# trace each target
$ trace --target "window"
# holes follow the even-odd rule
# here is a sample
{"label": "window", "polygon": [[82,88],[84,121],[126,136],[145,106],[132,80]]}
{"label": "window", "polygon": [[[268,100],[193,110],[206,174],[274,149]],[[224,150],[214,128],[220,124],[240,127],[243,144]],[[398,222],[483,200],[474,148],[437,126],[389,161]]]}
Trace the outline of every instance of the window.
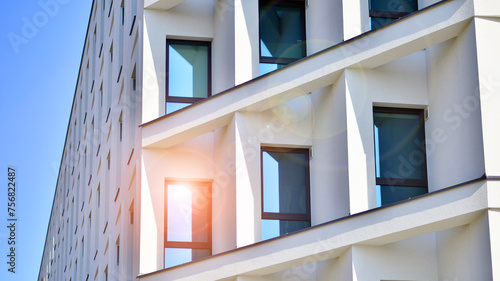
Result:
{"label": "window", "polygon": [[260,22],[259,26],[260,44],[260,73],[261,75],[280,68],[296,60],[306,56],[305,31],[305,14],[304,1],[288,0],[290,1],[266,0],[260,0],[259,11]]}
{"label": "window", "polygon": [[376,107],[374,110],[374,131],[376,174],[377,204],[380,206],[407,199],[411,197],[427,193],[427,180],[424,125],[423,110],[417,109],[408,109],[386,108]]}
{"label": "window", "polygon": [[166,113],[168,114],[208,97],[211,95],[211,47],[210,42],[175,40],[167,40],[167,76],[166,99]]}
{"label": "window", "polygon": [[123,111],[122,113],[121,111],[120,116],[118,120],[119,124],[119,140],[121,143],[123,136],[123,121],[122,123],[123,115]]}
{"label": "window", "polygon": [[120,237],[118,237],[116,241],[116,265],[118,266],[120,263]]}
{"label": "window", "polygon": [[125,16],[125,12],[124,1],[122,0],[120,7],[120,11],[121,25],[124,25]]}
{"label": "window", "polygon": [[134,223],[134,202],[133,200],[129,208],[129,223],[132,224]]}
{"label": "window", "polygon": [[262,238],[263,240],[279,236],[305,228],[310,227],[311,223],[309,185],[309,149],[291,149],[268,147],[263,147],[261,155],[262,181]]}
{"label": "window", "polygon": [[112,42],[109,52],[110,63],[114,62],[113,61],[113,44]]}
{"label": "window", "polygon": [[107,157],[107,169],[110,170],[111,162],[110,156],[110,152],[109,150]]}
{"label": "window", "polygon": [[375,29],[390,23],[400,18],[418,10],[417,0],[369,0],[369,15],[371,19],[371,28]]}
{"label": "window", "polygon": [[164,232],[165,258],[164,262],[165,268],[200,259],[211,255],[211,242],[212,238],[211,227],[211,183],[204,182],[166,181],[165,194],[165,215]]}

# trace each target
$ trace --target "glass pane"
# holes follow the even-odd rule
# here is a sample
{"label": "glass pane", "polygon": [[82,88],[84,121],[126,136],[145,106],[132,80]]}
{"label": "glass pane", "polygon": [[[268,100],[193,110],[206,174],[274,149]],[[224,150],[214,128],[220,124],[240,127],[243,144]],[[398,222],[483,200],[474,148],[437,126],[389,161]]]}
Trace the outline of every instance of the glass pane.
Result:
{"label": "glass pane", "polygon": [[283,235],[297,231],[302,229],[307,228],[311,226],[309,221],[289,221],[281,220],[280,223],[280,234]]}
{"label": "glass pane", "polygon": [[168,185],[167,220],[167,241],[190,242],[209,242],[210,220],[210,197],[209,188],[205,186]]}
{"label": "glass pane", "polygon": [[165,248],[165,254],[164,258],[165,262],[164,266],[167,268],[174,266],[192,261],[192,249],[169,248]]}
{"label": "glass pane", "polygon": [[277,160],[271,156],[268,152],[263,152],[263,186],[264,184],[263,192],[264,212],[272,212],[279,213],[279,164]]}
{"label": "glass pane", "polygon": [[285,235],[285,234],[294,232],[311,226],[309,221],[299,221],[271,220],[264,219],[262,222],[262,240],[265,240]]}
{"label": "glass pane", "polygon": [[168,49],[169,54],[168,71],[168,95],[178,97],[191,97],[206,98],[208,95],[208,46],[199,45],[169,44]]}
{"label": "glass pane", "polygon": [[211,214],[210,210],[211,206],[211,199],[210,188],[207,186],[194,186],[191,188],[195,191],[193,194],[193,207],[192,205],[193,221],[192,227],[193,241],[196,242],[209,242],[209,231],[211,231]]}
{"label": "glass pane", "polygon": [[308,210],[307,194],[308,182],[307,176],[308,172],[308,154],[299,152],[279,152],[263,151],[263,180],[264,212],[297,213],[306,214]]}
{"label": "glass pane", "polygon": [[261,223],[262,231],[262,240],[265,240],[280,236],[280,227],[279,220],[271,220],[263,219]]}
{"label": "glass pane", "polygon": [[399,12],[406,12],[410,13],[416,11],[417,9],[417,0],[389,0],[391,1],[383,0],[370,0],[370,10],[384,11]]}
{"label": "glass pane", "polygon": [[424,129],[419,114],[389,113],[374,112],[374,129],[375,147],[376,173],[377,177],[388,178],[425,179],[425,152],[422,148],[424,140]]}
{"label": "glass pane", "polygon": [[211,251],[207,249],[198,249],[176,248],[165,248],[165,254],[164,258],[165,262],[164,266],[167,268],[185,263],[198,260],[211,255]]}
{"label": "glass pane", "polygon": [[192,104],[190,103],[183,103],[171,102],[167,102],[166,105],[166,114],[168,114],[174,112],[190,105]]}
{"label": "glass pane", "polygon": [[377,199],[378,206],[382,206],[404,200],[406,200],[411,197],[413,197],[427,193],[428,190],[427,187],[418,187],[396,186],[383,186],[377,185],[377,194],[379,197]]}
{"label": "glass pane", "polygon": [[301,8],[297,7],[267,6],[264,5],[260,7],[260,20],[259,29],[261,41],[261,56],[279,58],[287,58],[298,59],[303,57],[305,53],[304,35],[305,29],[303,21],[304,16]]}
{"label": "glass pane", "polygon": [[263,75],[278,69],[280,69],[286,65],[284,64],[280,64],[264,63],[260,63],[259,66],[259,75]]}
{"label": "glass pane", "polygon": [[386,25],[398,19],[382,18],[376,18],[372,17],[371,20],[371,29],[376,29]]}
{"label": "glass pane", "polygon": [[190,188],[180,185],[168,185],[168,193],[167,212],[168,216],[167,221],[167,240],[170,241],[192,242],[192,207],[193,195]]}

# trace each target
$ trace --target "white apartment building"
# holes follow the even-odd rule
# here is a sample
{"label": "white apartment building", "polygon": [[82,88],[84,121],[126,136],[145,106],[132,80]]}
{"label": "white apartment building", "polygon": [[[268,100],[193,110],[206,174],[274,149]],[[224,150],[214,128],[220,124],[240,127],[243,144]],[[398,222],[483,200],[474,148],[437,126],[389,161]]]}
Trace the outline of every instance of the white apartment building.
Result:
{"label": "white apartment building", "polygon": [[500,280],[500,78],[500,1],[490,0],[162,0],[129,1],[95,0],[93,5],[41,267],[38,280],[190,280],[259,281],[282,280],[330,280],[391,281]]}

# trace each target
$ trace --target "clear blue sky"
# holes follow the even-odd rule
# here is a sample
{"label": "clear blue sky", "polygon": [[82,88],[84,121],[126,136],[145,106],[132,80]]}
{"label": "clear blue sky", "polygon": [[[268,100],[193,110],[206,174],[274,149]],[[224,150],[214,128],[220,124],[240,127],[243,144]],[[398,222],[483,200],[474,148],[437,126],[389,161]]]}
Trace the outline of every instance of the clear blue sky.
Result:
{"label": "clear blue sky", "polygon": [[[0,18],[0,98],[0,280],[21,281],[37,279],[38,275],[63,147],[74,93],[92,1],[88,0],[24,0],[2,2],[4,14]],[[7,168],[10,164],[17,169],[16,182],[16,213],[18,220],[16,224],[16,274],[8,273],[7,257],[8,251],[7,238],[9,234],[7,227]]]}

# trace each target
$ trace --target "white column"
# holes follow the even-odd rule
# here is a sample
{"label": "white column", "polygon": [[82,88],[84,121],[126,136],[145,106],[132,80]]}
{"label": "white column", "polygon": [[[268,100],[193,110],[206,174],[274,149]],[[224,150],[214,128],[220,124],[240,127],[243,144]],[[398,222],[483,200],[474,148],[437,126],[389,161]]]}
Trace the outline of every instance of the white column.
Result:
{"label": "white column", "polygon": [[344,40],[348,40],[365,32],[370,30],[369,13],[369,8],[367,0],[343,0],[342,6],[343,12],[343,26]]}
{"label": "white column", "polygon": [[480,99],[482,128],[484,152],[485,168],[486,175],[495,176],[500,176],[500,162],[497,160],[500,159],[500,109],[500,56],[497,54],[500,49],[500,37],[491,35],[500,33],[500,17],[495,18],[474,18],[476,37],[476,41]]}
{"label": "white column", "polygon": [[[157,223],[155,219],[154,201],[154,194],[152,194],[151,185],[150,187],[151,174],[149,177],[146,169],[149,163],[147,163],[147,155],[152,153],[143,149],[142,154],[141,176],[140,217],[140,258],[139,273],[147,273],[155,271],[163,267],[161,264],[163,260],[162,258],[160,262],[161,253],[157,251],[163,245],[158,245],[159,241]],[[113,244],[112,239],[109,243]],[[109,224],[113,223],[111,220]]]}
{"label": "white column", "polygon": [[259,17],[258,0],[234,0],[234,11],[235,57],[235,84],[237,85],[247,81],[259,75]]}
{"label": "white column", "polygon": [[346,119],[346,101],[344,75],[335,84],[315,92],[310,96],[315,109],[314,114],[315,118],[313,136],[313,157],[310,162],[311,190],[311,201],[312,223],[314,225],[329,221],[349,215],[349,191],[347,142]]}
{"label": "white column", "polygon": [[500,233],[500,209],[493,210],[489,210],[488,213],[489,232],[490,240],[491,258],[491,262],[492,274],[493,280],[500,280],[500,239],[499,241]]}
{"label": "white column", "polygon": [[373,133],[372,103],[367,93],[366,82],[362,72],[357,70],[345,70],[347,133],[348,161],[349,187],[349,194],[350,210],[351,214],[357,213],[376,207],[374,154]]}
{"label": "white column", "polygon": [[236,239],[237,247],[240,247],[255,243],[261,240],[261,198],[260,165],[260,144],[253,142],[248,142],[250,136],[246,126],[245,117],[242,113],[235,113],[234,121],[235,123],[235,165],[236,187],[236,229],[237,235]]}

